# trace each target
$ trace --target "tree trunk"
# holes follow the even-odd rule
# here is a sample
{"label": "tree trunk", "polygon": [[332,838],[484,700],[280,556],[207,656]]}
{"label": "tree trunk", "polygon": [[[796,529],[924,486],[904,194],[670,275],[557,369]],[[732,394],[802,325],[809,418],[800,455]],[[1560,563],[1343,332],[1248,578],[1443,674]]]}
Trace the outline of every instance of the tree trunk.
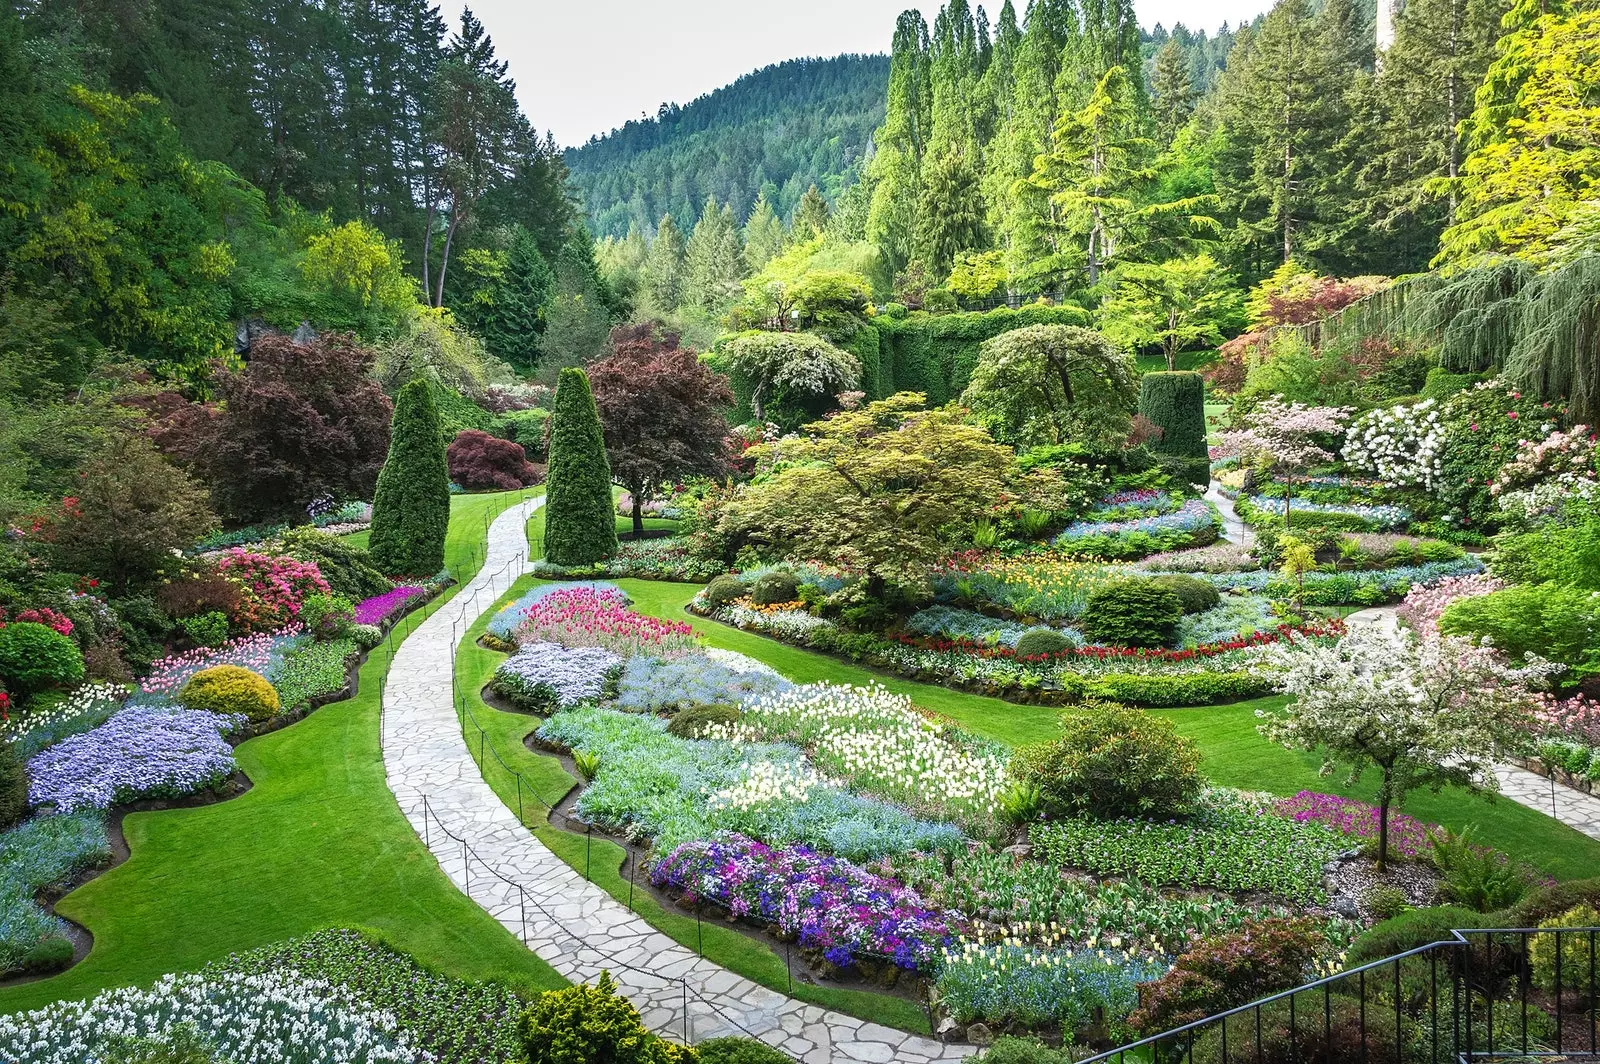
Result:
{"label": "tree trunk", "polygon": [[443,246],[437,280],[437,295],[433,305],[437,308],[443,307],[443,296],[448,260],[454,235],[460,222],[461,216],[452,204],[451,222],[447,230],[445,241]]}
{"label": "tree trunk", "polygon": [[428,210],[426,218],[421,263],[422,284],[425,300],[429,299],[431,290],[429,268],[434,219],[436,215],[436,206],[430,193]]}
{"label": "tree trunk", "polygon": [[1379,842],[1377,864],[1377,869],[1380,873],[1385,871],[1387,867],[1389,823],[1389,814],[1390,798],[1387,773],[1379,798]]}
{"label": "tree trunk", "polygon": [[757,384],[752,391],[751,398],[751,405],[754,418],[758,423],[765,425],[764,416],[762,394],[763,389],[761,384]]}
{"label": "tree trunk", "polygon": [[637,491],[631,491],[633,536],[636,541],[643,540],[645,532],[642,509],[643,503],[642,494]]}

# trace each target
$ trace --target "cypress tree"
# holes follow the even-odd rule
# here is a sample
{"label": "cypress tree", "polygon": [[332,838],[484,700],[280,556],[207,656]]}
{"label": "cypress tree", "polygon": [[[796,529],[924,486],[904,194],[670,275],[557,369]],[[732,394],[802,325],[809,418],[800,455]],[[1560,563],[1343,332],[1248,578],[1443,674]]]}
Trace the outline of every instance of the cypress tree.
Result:
{"label": "cypress tree", "polygon": [[611,474],[599,418],[586,373],[571,366],[560,372],[551,418],[546,490],[544,549],[546,560],[560,566],[588,566],[615,554],[617,546],[611,488]]}
{"label": "cypress tree", "polygon": [[378,479],[373,509],[369,549],[376,566],[387,575],[433,576],[444,567],[444,547],[450,512],[449,483],[443,434],[438,410],[429,383],[419,378],[405,385],[397,396],[388,455]]}
{"label": "cypress tree", "polygon": [[1151,445],[1157,452],[1191,460],[1194,467],[1185,474],[1195,484],[1210,480],[1204,409],[1204,385],[1200,374],[1192,372],[1150,372],[1142,378],[1139,399],[1139,412],[1163,430],[1162,438]]}

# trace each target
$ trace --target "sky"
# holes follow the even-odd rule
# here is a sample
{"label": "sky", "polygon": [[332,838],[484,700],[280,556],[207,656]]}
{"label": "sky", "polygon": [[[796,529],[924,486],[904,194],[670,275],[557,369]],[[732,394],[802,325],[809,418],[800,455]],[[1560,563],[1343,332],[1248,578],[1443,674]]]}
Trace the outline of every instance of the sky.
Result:
{"label": "sky", "polygon": [[[508,60],[523,109],[537,129],[552,131],[558,143],[570,147],[656,109],[663,102],[686,103],[765,65],[800,56],[829,56],[851,52],[887,52],[898,13],[913,4],[907,0],[614,0],[471,0],[470,5],[492,34],[499,56]],[[1191,28],[1213,30],[1226,20],[1235,25],[1268,9],[1270,0],[1134,0],[1142,26],[1182,21]],[[461,0],[446,0],[441,9],[454,28],[460,16]],[[939,2],[914,3],[931,22]],[[998,12],[1000,0],[984,3]],[[1012,0],[1020,11],[1026,2]]]}

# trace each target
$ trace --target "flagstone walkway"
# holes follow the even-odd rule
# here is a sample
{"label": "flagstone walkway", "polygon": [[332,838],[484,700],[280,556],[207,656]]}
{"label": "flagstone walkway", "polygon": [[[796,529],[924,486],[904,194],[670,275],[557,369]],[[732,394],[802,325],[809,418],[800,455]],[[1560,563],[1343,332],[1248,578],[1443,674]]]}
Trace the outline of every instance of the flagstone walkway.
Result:
{"label": "flagstone walkway", "polygon": [[468,750],[452,700],[454,649],[459,637],[529,565],[524,523],[542,498],[506,510],[489,528],[486,561],[477,577],[412,632],[394,656],[385,688],[382,727],[387,781],[402,810],[453,882],[568,980],[590,983],[607,970],[653,1031],[689,1044],[724,1035],[756,1036],[805,1064],[840,1062],[927,1064],[969,1057],[972,1047],[951,1045],[829,1011],[776,993],[700,957],[652,927],[549,851],[487,785]]}

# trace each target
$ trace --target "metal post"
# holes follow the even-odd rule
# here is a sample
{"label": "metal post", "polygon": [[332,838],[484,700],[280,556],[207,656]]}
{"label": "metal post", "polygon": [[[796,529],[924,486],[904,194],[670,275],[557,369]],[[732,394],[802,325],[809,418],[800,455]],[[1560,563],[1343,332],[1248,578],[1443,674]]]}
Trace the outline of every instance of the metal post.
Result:
{"label": "metal post", "polygon": [[522,937],[525,947],[528,941],[526,910],[526,892],[524,888],[519,885],[519,901],[521,920]]}
{"label": "metal post", "polygon": [[683,996],[684,1036],[685,1045],[689,1044],[689,1023],[687,982],[686,977],[682,980]]}
{"label": "metal post", "polygon": [[637,855],[630,854],[629,875],[629,893],[628,908],[632,912],[634,904],[634,894],[637,866]]}
{"label": "metal post", "polygon": [[592,882],[590,872],[591,866],[592,844],[592,824],[586,828],[585,880]]}

